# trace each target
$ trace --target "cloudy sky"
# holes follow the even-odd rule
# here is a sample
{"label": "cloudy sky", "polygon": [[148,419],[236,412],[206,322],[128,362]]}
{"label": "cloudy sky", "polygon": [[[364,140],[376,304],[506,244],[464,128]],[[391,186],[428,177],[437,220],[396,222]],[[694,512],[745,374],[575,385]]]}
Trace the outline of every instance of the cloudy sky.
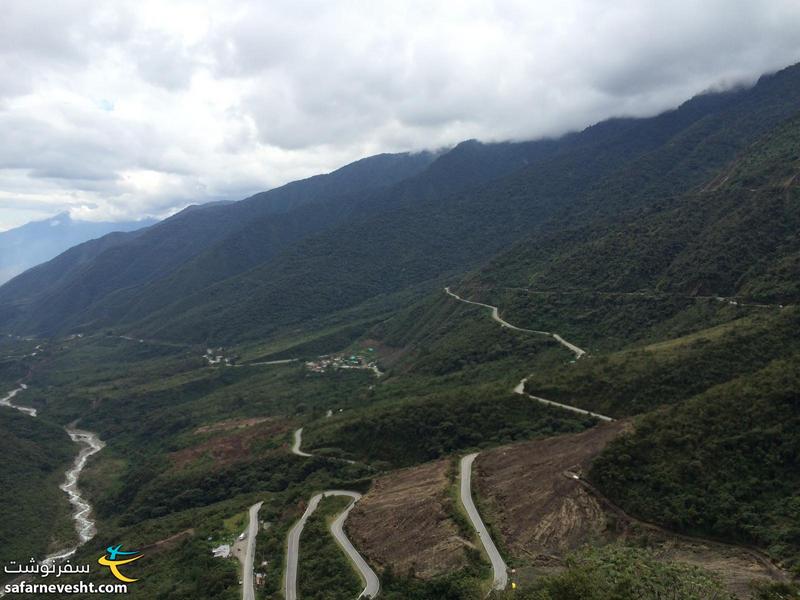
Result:
{"label": "cloudy sky", "polygon": [[191,203],[238,198],[378,152],[443,147],[471,137],[484,140],[525,139],[562,133],[613,115],[649,115],[675,105],[701,91],[753,81],[758,75],[800,61],[800,3],[795,0],[643,0],[457,1],[152,0],[3,0],[0,28],[0,230],[68,209],[76,219],[116,220],[165,215]]}

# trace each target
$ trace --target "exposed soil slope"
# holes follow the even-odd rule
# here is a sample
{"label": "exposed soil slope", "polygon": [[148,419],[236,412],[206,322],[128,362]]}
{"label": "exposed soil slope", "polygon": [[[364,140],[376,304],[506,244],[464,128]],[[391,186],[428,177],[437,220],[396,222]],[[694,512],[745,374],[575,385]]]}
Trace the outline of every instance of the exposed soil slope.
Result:
{"label": "exposed soil slope", "polygon": [[646,544],[668,560],[678,560],[698,565],[718,574],[729,589],[744,599],[749,597],[751,581],[755,579],[781,579],[781,574],[756,554],[742,548],[679,536],[637,521],[607,503],[588,485],[574,477],[586,472],[592,461],[612,439],[630,427],[630,423],[623,421],[600,425],[590,430],[488,450],[479,455],[474,466],[473,485],[485,518],[494,524],[494,530],[504,548],[521,568],[519,577],[523,579],[560,568],[566,554],[586,543],[609,543],[617,541]]}
{"label": "exposed soil slope", "polygon": [[390,565],[396,573],[405,574],[412,570],[420,578],[428,578],[457,570],[467,564],[465,548],[469,543],[458,536],[457,527],[448,514],[447,505],[450,484],[449,461],[442,460],[391,473],[376,480],[372,488],[354,508],[348,520],[347,532],[356,547],[360,549],[370,562],[383,568]]}

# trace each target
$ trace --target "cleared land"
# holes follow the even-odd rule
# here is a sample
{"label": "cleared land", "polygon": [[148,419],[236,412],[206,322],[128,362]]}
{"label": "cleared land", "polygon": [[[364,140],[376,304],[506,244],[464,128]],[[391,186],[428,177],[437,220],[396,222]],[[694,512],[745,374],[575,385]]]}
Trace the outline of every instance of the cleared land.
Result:
{"label": "cleared land", "polygon": [[612,439],[629,427],[627,422],[615,422],[598,426],[588,431],[501,447],[481,453],[474,464],[473,486],[485,519],[492,523],[501,544],[519,567],[519,581],[560,569],[566,554],[586,543],[608,543],[620,541],[646,545],[654,549],[667,560],[678,560],[702,566],[719,575],[728,588],[741,597],[749,597],[749,582],[754,579],[778,579],[781,575],[756,555],[745,549],[675,535],[632,519],[608,504],[583,482],[573,476],[585,473],[592,461]]}
{"label": "cleared land", "polygon": [[450,464],[446,459],[395,472],[377,479],[371,489],[354,508],[348,520],[347,532],[356,547],[368,558],[370,563],[382,568],[391,565],[396,573],[406,574],[412,570],[418,577],[428,578],[455,571],[467,565],[465,549],[470,543],[459,537],[457,527],[448,513],[451,481],[449,474]]}
{"label": "cleared land", "polygon": [[278,448],[292,426],[289,422],[271,418],[266,419],[232,420],[199,428],[194,433],[202,440],[185,448],[173,452],[169,455],[174,468],[179,470],[190,468],[204,461],[219,467],[228,465],[271,452],[283,452]]}
{"label": "cleared land", "polygon": [[589,540],[601,536],[607,527],[604,512],[596,500],[577,481],[564,476],[566,470],[579,474],[587,469],[592,458],[627,426],[621,421],[598,426],[579,434],[558,436],[489,450],[479,455],[474,466],[473,485],[476,494],[488,511],[489,518],[498,526],[506,548],[515,556],[524,556],[541,565],[549,565],[555,558]]}

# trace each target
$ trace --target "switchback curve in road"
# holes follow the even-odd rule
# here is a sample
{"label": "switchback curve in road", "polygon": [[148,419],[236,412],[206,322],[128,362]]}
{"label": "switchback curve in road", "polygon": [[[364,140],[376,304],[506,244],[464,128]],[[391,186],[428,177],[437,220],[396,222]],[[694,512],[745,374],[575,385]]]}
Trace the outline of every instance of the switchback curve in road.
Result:
{"label": "switchback curve in road", "polygon": [[343,512],[335,519],[331,525],[331,532],[337,541],[349,558],[359,572],[365,584],[359,598],[376,598],[380,589],[380,583],[376,574],[352,544],[344,532],[343,528],[346,520],[356,503],[362,496],[357,493],[346,493],[354,499]]}
{"label": "switchback curve in road", "polygon": [[492,539],[473,502],[471,490],[471,477],[472,465],[478,454],[474,453],[463,457],[460,462],[460,495],[461,501],[486,553],[491,561],[493,575],[492,590],[504,590],[508,583],[508,568]]}
{"label": "switchback curve in road", "polygon": [[344,533],[343,528],[344,523],[351,509],[361,497],[360,493],[344,490],[328,490],[312,497],[304,513],[290,531],[287,540],[287,554],[284,578],[284,600],[297,600],[297,578],[299,555],[300,537],[307,521],[317,508],[322,498],[330,496],[347,496],[353,499],[349,506],[336,519],[331,526],[331,533],[358,571],[366,585],[357,598],[374,598],[380,590],[379,580],[376,574],[357,551]]}

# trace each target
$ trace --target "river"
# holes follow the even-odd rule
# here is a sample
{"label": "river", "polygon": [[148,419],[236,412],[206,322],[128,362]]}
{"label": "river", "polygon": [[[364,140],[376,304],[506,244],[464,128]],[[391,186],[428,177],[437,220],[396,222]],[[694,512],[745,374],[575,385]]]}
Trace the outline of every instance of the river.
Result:
{"label": "river", "polygon": [[[91,517],[92,508],[90,504],[81,494],[78,484],[81,473],[85,467],[90,456],[99,452],[106,445],[95,433],[75,428],[73,424],[64,428],[72,441],[81,446],[80,450],[71,465],[65,472],[65,479],[59,488],[66,493],[73,508],[72,514],[78,536],[78,542],[74,545],[59,551],[46,557],[42,562],[55,562],[64,560],[73,555],[81,545],[92,539],[96,533],[96,523]],[[16,409],[34,418],[38,415],[36,409],[13,404],[11,400],[28,388],[24,383],[17,388],[10,392],[0,400],[0,405]]]}
{"label": "river", "polygon": [[81,496],[78,486],[78,482],[81,472],[85,467],[89,457],[99,452],[106,444],[94,433],[69,426],[64,428],[72,441],[82,446],[71,467],[65,474],[65,480],[60,487],[68,496],[70,502],[73,506],[73,516],[79,540],[77,544],[44,558],[44,562],[54,562],[66,559],[74,554],[80,546],[92,539],[96,533],[96,523],[91,517],[91,506],[87,500]]}

